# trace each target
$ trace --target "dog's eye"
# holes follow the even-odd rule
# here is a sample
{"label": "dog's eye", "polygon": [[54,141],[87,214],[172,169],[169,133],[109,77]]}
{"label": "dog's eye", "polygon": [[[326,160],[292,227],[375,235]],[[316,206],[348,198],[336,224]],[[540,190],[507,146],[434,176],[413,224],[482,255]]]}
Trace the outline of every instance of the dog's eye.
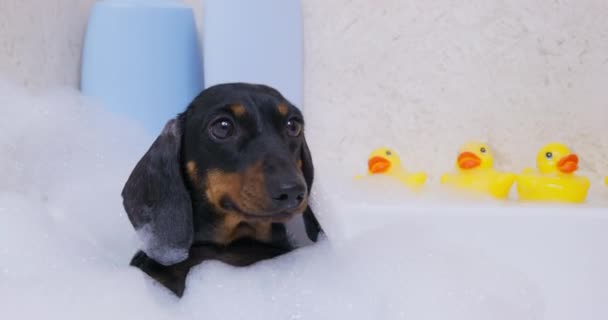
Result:
{"label": "dog's eye", "polygon": [[287,121],[286,126],[286,132],[288,136],[295,137],[299,136],[302,130],[302,124],[299,120],[292,118]]}
{"label": "dog's eye", "polygon": [[226,139],[230,137],[234,134],[235,130],[234,123],[230,119],[226,118],[220,118],[212,123],[209,128],[210,133],[216,138],[222,140]]}

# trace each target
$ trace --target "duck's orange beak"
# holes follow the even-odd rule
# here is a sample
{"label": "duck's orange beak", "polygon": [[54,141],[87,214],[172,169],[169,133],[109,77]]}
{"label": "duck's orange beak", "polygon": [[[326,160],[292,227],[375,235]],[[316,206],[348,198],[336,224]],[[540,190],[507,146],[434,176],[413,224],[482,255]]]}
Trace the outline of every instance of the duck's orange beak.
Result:
{"label": "duck's orange beak", "polygon": [[477,167],[481,165],[481,160],[478,156],[471,152],[463,152],[458,156],[457,163],[459,167],[459,168],[467,170],[468,169],[472,169]]}
{"label": "duck's orange beak", "polygon": [[559,171],[563,173],[571,173],[575,172],[578,168],[578,164],[579,160],[578,156],[575,154],[570,154],[565,156],[560,159],[557,165]]}
{"label": "duck's orange beak", "polygon": [[383,157],[376,156],[371,158],[368,161],[368,168],[370,173],[374,174],[383,173],[387,171],[388,171],[391,166],[391,164],[389,160]]}

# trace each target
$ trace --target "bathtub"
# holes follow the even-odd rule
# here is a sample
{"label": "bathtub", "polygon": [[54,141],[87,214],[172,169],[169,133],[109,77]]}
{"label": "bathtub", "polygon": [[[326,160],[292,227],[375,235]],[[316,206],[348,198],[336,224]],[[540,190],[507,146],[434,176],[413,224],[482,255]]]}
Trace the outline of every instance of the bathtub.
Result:
{"label": "bathtub", "polygon": [[[608,311],[608,209],[602,202],[584,205],[533,205],[514,202],[476,201],[456,201],[427,197],[405,197],[397,200],[394,194],[367,199],[359,193],[352,193],[352,186],[339,188],[320,185],[313,192],[316,206],[323,209],[316,213],[329,239],[339,249],[341,245],[356,241],[368,234],[382,233],[384,229],[398,229],[403,236],[402,246],[417,241],[423,248],[426,243],[463,255],[491,260],[495,264],[512,270],[526,279],[537,292],[540,299],[544,319],[607,319]],[[343,190],[329,194],[323,190]],[[400,243],[388,244],[399,248]]]}

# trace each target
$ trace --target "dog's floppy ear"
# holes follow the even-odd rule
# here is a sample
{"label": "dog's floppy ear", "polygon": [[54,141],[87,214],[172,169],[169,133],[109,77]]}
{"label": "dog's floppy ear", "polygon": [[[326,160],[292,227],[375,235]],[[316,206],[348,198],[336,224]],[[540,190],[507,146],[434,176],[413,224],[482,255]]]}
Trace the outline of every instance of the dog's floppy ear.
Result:
{"label": "dog's floppy ear", "polygon": [[181,146],[182,128],[178,119],[172,119],[165,126],[162,132],[135,167],[122,191],[123,204],[130,220],[144,244],[143,251],[154,260],[164,265],[171,265],[182,261],[186,259],[193,240],[193,219],[191,199],[183,180],[181,170]]}
{"label": "dog's floppy ear", "polygon": [[[302,170],[308,189],[308,193],[310,194],[314,178],[314,168],[310,151],[308,147],[305,138],[302,143],[301,152]],[[315,242],[317,241],[318,235],[322,230],[318,221],[314,215],[312,210],[309,205],[305,211],[303,215],[304,222],[307,235],[309,239]]]}

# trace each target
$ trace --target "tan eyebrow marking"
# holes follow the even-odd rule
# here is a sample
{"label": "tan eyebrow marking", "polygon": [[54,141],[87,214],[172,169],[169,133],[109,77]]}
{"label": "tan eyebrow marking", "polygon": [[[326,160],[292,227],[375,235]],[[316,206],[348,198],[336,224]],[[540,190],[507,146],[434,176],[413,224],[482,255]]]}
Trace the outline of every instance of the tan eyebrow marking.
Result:
{"label": "tan eyebrow marking", "polygon": [[286,116],[288,113],[289,109],[287,105],[280,103],[282,104],[277,105],[277,109],[280,114],[284,116]]}
{"label": "tan eyebrow marking", "polygon": [[235,116],[239,117],[243,116],[246,112],[246,110],[244,106],[240,104],[235,104],[230,106],[231,111],[233,112]]}

